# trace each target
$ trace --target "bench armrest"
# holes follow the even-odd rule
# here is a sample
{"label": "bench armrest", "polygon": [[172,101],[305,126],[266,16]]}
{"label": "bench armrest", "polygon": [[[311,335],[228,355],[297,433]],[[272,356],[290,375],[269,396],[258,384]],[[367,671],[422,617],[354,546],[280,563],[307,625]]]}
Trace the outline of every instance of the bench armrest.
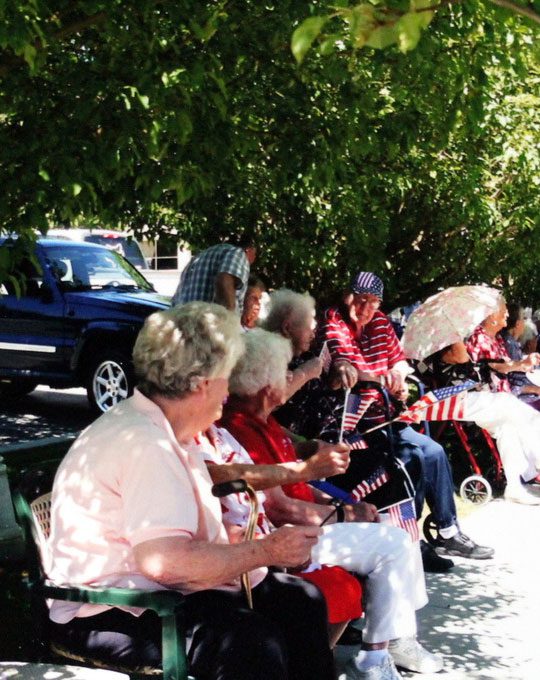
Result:
{"label": "bench armrest", "polygon": [[113,606],[121,606],[138,607],[152,610],[160,616],[173,615],[181,609],[185,597],[177,591],[165,590],[159,590],[153,591],[137,589],[109,587],[59,586],[48,580],[45,584],[36,586],[42,593],[45,598],[95,604],[101,604]]}

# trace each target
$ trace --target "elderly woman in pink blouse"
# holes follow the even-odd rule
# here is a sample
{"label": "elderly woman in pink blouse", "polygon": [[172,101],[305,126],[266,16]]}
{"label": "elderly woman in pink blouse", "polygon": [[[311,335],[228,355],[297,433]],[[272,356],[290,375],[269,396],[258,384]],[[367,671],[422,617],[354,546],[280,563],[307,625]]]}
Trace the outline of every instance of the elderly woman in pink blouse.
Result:
{"label": "elderly woman in pink blouse", "polygon": [[[308,680],[333,678],[333,662],[328,643],[324,600],[315,586],[287,574],[268,573],[267,566],[292,567],[306,562],[321,530],[316,527],[284,527],[256,541],[231,544],[223,524],[220,502],[210,494],[212,484],[202,452],[188,448],[194,437],[220,417],[231,370],[244,349],[240,324],[236,315],[215,304],[196,302],[149,316],[134,347],[134,365],[140,381],[134,395],[103,415],[80,435],[60,465],[53,487],[49,577],[58,583],[181,590],[186,596],[187,651],[192,673],[200,680]],[[152,612],[76,603],[53,601],[50,612],[53,639],[75,650],[128,666],[160,664],[160,622]],[[240,589],[240,574],[249,572],[255,610],[250,610]]]}

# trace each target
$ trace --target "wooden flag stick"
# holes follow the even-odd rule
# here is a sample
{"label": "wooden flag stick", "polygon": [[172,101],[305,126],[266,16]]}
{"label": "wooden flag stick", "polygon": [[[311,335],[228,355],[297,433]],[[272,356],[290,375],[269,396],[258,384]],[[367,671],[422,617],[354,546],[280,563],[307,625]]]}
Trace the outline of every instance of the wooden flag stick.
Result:
{"label": "wooden flag stick", "polygon": [[351,388],[347,388],[345,392],[345,396],[344,407],[341,424],[339,436],[339,443],[343,443],[344,429],[345,421],[347,410],[347,404],[349,396],[351,392]]}

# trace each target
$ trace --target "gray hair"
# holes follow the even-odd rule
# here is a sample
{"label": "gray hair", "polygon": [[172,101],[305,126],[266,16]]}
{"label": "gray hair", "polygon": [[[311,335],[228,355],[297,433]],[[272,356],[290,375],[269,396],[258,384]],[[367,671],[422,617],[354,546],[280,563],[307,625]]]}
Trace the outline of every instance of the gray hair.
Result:
{"label": "gray hair", "polygon": [[288,289],[284,288],[273,292],[270,296],[270,305],[268,315],[262,325],[266,330],[278,333],[282,333],[283,324],[288,321],[294,326],[300,325],[313,316],[315,309],[315,302],[314,298],[307,294],[301,294]]}
{"label": "gray hair", "polygon": [[202,302],[193,302],[155,313],[147,318],[137,338],[133,352],[134,367],[139,380],[139,388],[147,397],[156,394],[171,398],[181,397],[196,390],[204,379],[220,377],[228,378],[235,364],[244,351],[243,337],[238,317],[220,305]]}
{"label": "gray hair", "polygon": [[292,350],[290,341],[280,335],[259,328],[251,330],[245,333],[245,352],[234,368],[229,381],[229,389],[232,394],[240,396],[253,396],[266,386],[279,387],[284,386],[287,374],[287,367],[292,357]]}

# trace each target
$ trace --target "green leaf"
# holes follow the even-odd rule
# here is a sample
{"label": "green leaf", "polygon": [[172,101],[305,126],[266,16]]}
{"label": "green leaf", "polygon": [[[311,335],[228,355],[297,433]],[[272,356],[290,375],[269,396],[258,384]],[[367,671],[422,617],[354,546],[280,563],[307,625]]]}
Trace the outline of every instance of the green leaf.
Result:
{"label": "green leaf", "polygon": [[395,26],[381,26],[372,31],[365,44],[376,49],[384,49],[389,46],[396,43],[398,39],[398,32]]}
{"label": "green leaf", "polygon": [[318,16],[314,16],[306,19],[297,27],[292,36],[291,43],[291,50],[298,64],[301,64],[305,56],[320,33],[324,25],[328,21],[329,17]]}
{"label": "green leaf", "polygon": [[413,13],[407,13],[400,18],[395,27],[398,37],[398,44],[400,51],[405,52],[412,50],[416,47],[420,38],[424,20],[421,14]]}
{"label": "green leaf", "polygon": [[73,197],[74,196],[75,197],[79,195],[82,190],[82,186],[81,185],[77,183],[73,183],[71,187]]}
{"label": "green leaf", "polygon": [[149,97],[145,95],[141,95],[138,91],[137,96],[140,102],[144,109],[148,109],[149,107]]}
{"label": "green leaf", "polygon": [[348,16],[349,30],[350,37],[353,44],[356,48],[360,48],[364,46],[377,25],[374,8],[369,4],[362,4],[354,7]]}
{"label": "green leaf", "polygon": [[30,43],[26,43],[24,47],[23,52],[24,59],[31,68],[31,70],[34,66],[35,61],[37,52],[36,48]]}
{"label": "green leaf", "polygon": [[7,276],[8,281],[9,280],[13,287],[17,298],[20,298],[22,292],[20,282],[18,278],[10,274],[10,275]]}
{"label": "green leaf", "polygon": [[341,39],[341,35],[333,34],[335,35],[330,35],[325,38],[321,43],[319,47],[319,53],[324,56],[331,54],[334,50],[337,42]]}
{"label": "green leaf", "polygon": [[[437,4],[434,0],[411,0],[410,5],[411,12],[433,6]],[[435,13],[434,11],[424,11],[420,12],[416,11],[416,15],[420,18],[420,26],[422,29],[426,28],[432,20]]]}

